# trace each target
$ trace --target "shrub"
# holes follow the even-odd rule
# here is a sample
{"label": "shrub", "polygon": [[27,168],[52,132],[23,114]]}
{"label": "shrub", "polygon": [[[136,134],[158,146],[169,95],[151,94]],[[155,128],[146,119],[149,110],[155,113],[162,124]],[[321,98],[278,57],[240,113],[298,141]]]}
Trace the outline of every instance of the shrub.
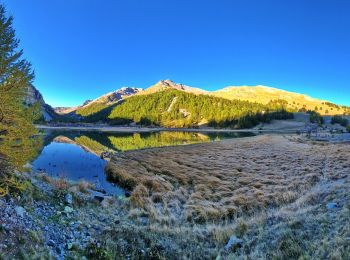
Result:
{"label": "shrub", "polygon": [[144,185],[140,184],[133,190],[130,200],[132,207],[138,207],[143,208],[145,205],[147,201],[148,195],[148,191],[146,187]]}
{"label": "shrub", "polygon": [[318,125],[322,125],[324,122],[324,120],[322,116],[318,113],[314,111],[309,111],[306,113],[310,114],[310,122],[313,123],[317,123]]}
{"label": "shrub", "polygon": [[348,119],[344,118],[340,116],[333,116],[332,119],[331,123],[334,124],[339,124],[344,127],[347,127],[349,123]]}

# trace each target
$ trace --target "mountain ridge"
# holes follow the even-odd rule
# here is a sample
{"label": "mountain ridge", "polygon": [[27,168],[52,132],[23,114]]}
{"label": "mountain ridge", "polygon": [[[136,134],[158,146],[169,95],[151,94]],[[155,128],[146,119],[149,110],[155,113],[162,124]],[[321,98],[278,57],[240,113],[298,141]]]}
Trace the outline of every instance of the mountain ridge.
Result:
{"label": "mountain ridge", "polygon": [[42,95],[39,90],[35,88],[31,83],[27,88],[27,92],[24,98],[24,104],[27,106],[32,106],[37,103],[39,103],[42,116],[42,120],[46,121],[47,122],[51,121],[57,117],[57,115],[55,111],[51,106],[46,103]]}
{"label": "mountain ridge", "polygon": [[74,113],[81,116],[84,116],[84,112],[89,109],[89,107],[96,105],[99,107],[94,110],[101,110],[120,101],[141,91],[143,90],[141,88],[129,87],[123,87],[121,88],[107,93],[92,100],[86,100],[82,105],[73,107],[56,107],[55,109],[56,113],[60,114],[61,115],[74,114]]}
{"label": "mountain ridge", "polygon": [[[345,106],[335,104],[326,100],[314,98],[306,94],[299,93],[263,85],[249,86],[245,85],[239,86],[229,86],[213,91],[209,91],[198,88],[191,87],[187,85],[175,82],[169,79],[161,80],[155,84],[145,89],[138,88],[124,87],[108,93],[87,102],[80,106],[67,108],[55,108],[55,111],[59,114],[63,115],[76,112],[78,114],[84,116],[84,112],[79,114],[79,111],[86,111],[88,107],[95,105],[100,107],[96,110],[97,112],[126,98],[135,95],[149,95],[168,89],[174,89],[198,95],[208,95],[233,100],[240,100],[265,104],[275,100],[285,100],[287,103],[287,107],[293,110],[305,112],[308,110],[316,111],[325,115],[333,115],[349,113],[349,108]],[[117,98],[108,101],[109,97],[117,95]],[[134,90],[127,94],[120,94],[127,90]]]}
{"label": "mountain ridge", "polygon": [[[165,80],[162,80],[144,90],[139,88],[132,88],[139,90],[127,96],[138,95],[147,95],[168,89],[174,89],[198,95],[207,95],[219,97],[232,100],[236,99],[241,100],[266,104],[274,100],[284,100],[288,102],[288,107],[295,110],[307,111],[308,110],[316,110],[322,114],[329,115],[342,114],[348,111],[347,107],[342,105],[338,105],[323,99],[318,99],[305,94],[285,90],[268,86],[261,85],[251,86],[244,85],[242,86],[229,86],[213,91],[208,91],[200,88],[196,88],[185,85],[186,84],[176,83],[169,79]],[[87,106],[97,102],[102,99],[111,94],[126,88],[125,87],[101,96],[88,103]],[[76,110],[82,107],[78,106]]]}

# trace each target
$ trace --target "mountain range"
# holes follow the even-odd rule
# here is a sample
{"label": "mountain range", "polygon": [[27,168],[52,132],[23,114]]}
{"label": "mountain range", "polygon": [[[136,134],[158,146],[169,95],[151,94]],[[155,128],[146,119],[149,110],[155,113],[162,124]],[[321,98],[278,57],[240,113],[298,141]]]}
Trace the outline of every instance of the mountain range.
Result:
{"label": "mountain range", "polygon": [[[158,93],[164,93],[171,90],[189,94],[202,97],[209,98],[216,98],[233,101],[241,101],[266,105],[272,102],[282,102],[287,109],[293,112],[312,110],[324,115],[349,114],[350,108],[345,106],[334,104],[328,101],[314,98],[307,95],[291,92],[275,88],[260,85],[256,86],[230,86],[214,91],[209,91],[198,88],[191,87],[183,84],[176,83],[171,80],[162,80],[146,89],[131,87],[124,87],[91,100],[88,100],[79,106],[73,107],[59,107],[53,108],[46,103],[38,90],[32,84],[28,89],[28,93],[25,103],[30,105],[40,101],[44,121],[56,120],[63,121],[87,121],[92,122],[109,119],[113,119],[110,116],[113,110],[129,98],[133,96],[133,103],[141,106],[143,105],[134,99],[140,99],[140,102],[143,96],[147,96],[151,97],[158,94],[158,98],[157,102],[162,102],[162,96]],[[189,112],[178,106],[180,113],[188,116]],[[176,100],[169,100],[170,104],[166,104],[167,109],[176,103]]]}
{"label": "mountain range", "polygon": [[162,80],[154,85],[144,90],[140,88],[125,87],[113,92],[104,95],[91,101],[89,100],[80,106],[76,107],[62,108],[55,108],[56,112],[61,115],[75,113],[79,115],[86,116],[86,112],[90,109],[94,112],[97,112],[111,105],[113,105],[133,95],[147,95],[152,94],[169,89],[173,89],[198,95],[207,95],[232,100],[239,100],[267,104],[274,100],[286,100],[288,108],[296,110],[315,110],[322,114],[327,115],[343,114],[348,111],[348,107],[334,104],[325,100],[317,99],[306,95],[287,91],[262,85],[254,86],[229,86],[216,91],[207,91],[199,88],[195,88],[182,84],[176,83],[171,80]]}

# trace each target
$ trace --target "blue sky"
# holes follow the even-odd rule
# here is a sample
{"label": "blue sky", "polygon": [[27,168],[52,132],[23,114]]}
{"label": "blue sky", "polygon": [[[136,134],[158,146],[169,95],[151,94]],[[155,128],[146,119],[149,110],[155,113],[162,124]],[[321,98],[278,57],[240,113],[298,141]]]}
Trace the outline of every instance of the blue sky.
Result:
{"label": "blue sky", "polygon": [[197,0],[68,0],[3,0],[9,14],[13,15],[15,19],[14,24],[26,58],[31,61],[36,73],[35,85],[43,94],[46,101],[53,106],[72,106],[124,86],[148,87],[161,79],[171,79],[177,82],[210,90],[214,90],[230,85],[265,85],[303,93],[335,102],[350,105],[350,0]]}

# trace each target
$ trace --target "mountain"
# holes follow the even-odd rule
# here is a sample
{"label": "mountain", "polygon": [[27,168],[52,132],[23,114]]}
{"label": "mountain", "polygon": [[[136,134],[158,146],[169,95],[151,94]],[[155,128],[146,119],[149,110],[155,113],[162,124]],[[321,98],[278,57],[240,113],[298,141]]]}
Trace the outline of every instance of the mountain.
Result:
{"label": "mountain", "polygon": [[144,125],[148,125],[170,127],[196,127],[205,125],[219,127],[246,128],[252,127],[261,122],[267,122],[273,119],[284,119],[291,118],[293,115],[284,111],[283,103],[275,102],[266,105],[252,102],[237,100],[231,100],[209,95],[200,95],[172,88],[165,88],[165,89],[146,95],[134,95],[112,109],[107,118],[110,124],[119,125],[134,123]]}
{"label": "mountain", "polygon": [[174,89],[190,93],[197,94],[209,94],[210,92],[197,88],[190,87],[183,84],[176,83],[171,80],[167,79],[169,80],[162,80],[157,83],[154,85],[139,93],[137,94],[140,95],[146,95],[154,93],[168,89]]}
{"label": "mountain", "polygon": [[232,86],[221,89],[210,93],[212,95],[232,100],[235,99],[244,100],[257,103],[266,104],[274,100],[285,100],[288,104],[288,108],[299,111],[300,110],[315,110],[322,114],[327,115],[343,114],[348,112],[350,108],[334,104],[325,100],[316,99],[306,95],[287,91],[270,87],[264,86],[258,85],[260,86]]}
{"label": "mountain", "polygon": [[88,100],[84,102],[81,106],[73,107],[59,107],[55,108],[56,112],[61,115],[68,115],[72,117],[79,118],[90,116],[98,113],[109,107],[114,105],[123,100],[144,90],[140,89],[142,88],[124,87],[115,91],[108,93],[93,100]]}
{"label": "mountain", "polygon": [[[192,126],[206,124],[214,121],[223,123],[226,120],[231,121],[237,118],[239,107],[240,105],[246,116],[249,111],[244,111],[248,106],[252,112],[263,112],[267,110],[284,108],[290,112],[305,112],[308,110],[316,111],[323,115],[350,114],[350,108],[345,106],[340,106],[324,100],[316,99],[306,95],[265,86],[231,86],[215,91],[208,91],[173,82],[170,80],[161,80],[145,90],[138,88],[133,88],[125,87],[113,92],[108,93],[96,99],[87,101],[81,106],[69,108],[56,108],[56,112],[61,115],[66,115],[66,118],[77,119],[81,121],[94,122],[98,121],[127,122],[135,121],[140,123],[140,118],[143,114],[143,122],[148,119],[150,113],[152,118],[151,123],[164,125],[179,126],[183,124]],[[214,102],[234,106],[235,111],[228,112],[229,108],[223,106],[221,111]],[[154,100],[153,106],[145,107],[149,100]],[[206,111],[208,106],[209,114],[203,117],[201,110]],[[164,119],[166,113],[169,117],[170,113],[173,119]],[[233,100],[235,102],[226,103]],[[186,103],[190,104],[190,109]],[[131,114],[128,115],[125,111]]]}
{"label": "mountain", "polygon": [[56,112],[54,110],[50,105],[46,104],[41,93],[32,85],[28,86],[27,94],[24,101],[25,105],[30,106],[31,106],[38,102],[40,103],[40,106],[43,120],[48,122],[56,118],[57,116]]}
{"label": "mountain", "polygon": [[296,93],[261,85],[255,86],[231,86],[215,91],[208,91],[173,82],[172,80],[162,80],[138,94],[141,95],[146,95],[169,89],[174,89],[190,93],[208,95],[233,100],[239,100],[259,103],[262,104],[267,104],[272,101],[281,100],[285,101],[288,109],[295,111],[302,111],[306,112],[308,110],[316,111],[324,115],[331,115],[348,114],[350,111],[349,107],[338,105],[325,100],[317,99],[304,94]]}

